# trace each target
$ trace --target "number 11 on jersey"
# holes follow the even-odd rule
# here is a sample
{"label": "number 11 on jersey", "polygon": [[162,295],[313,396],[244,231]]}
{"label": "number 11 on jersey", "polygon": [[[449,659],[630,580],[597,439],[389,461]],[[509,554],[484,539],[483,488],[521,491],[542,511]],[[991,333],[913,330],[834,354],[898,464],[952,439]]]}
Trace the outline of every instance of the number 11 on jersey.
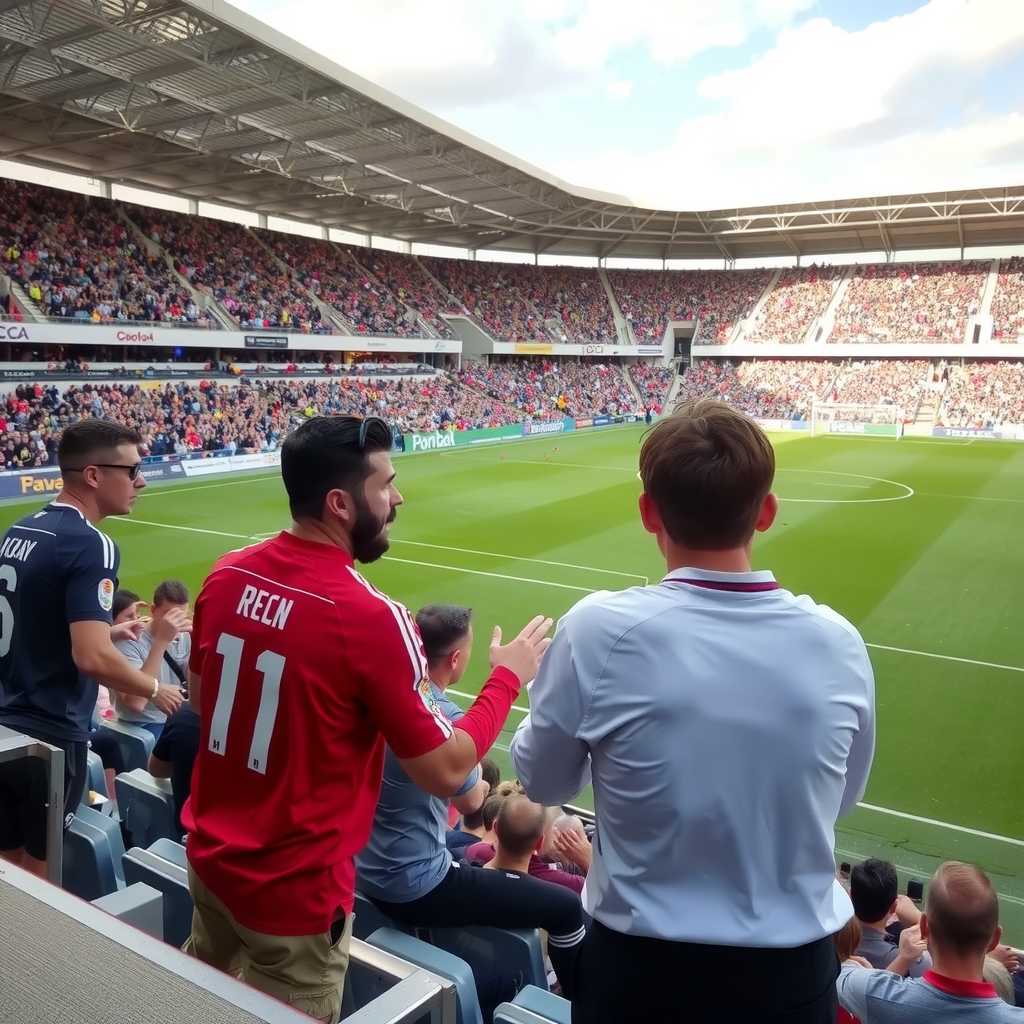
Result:
{"label": "number 11 on jersey", "polygon": [[[261,774],[266,774],[267,759],[278,710],[281,684],[285,665],[285,657],[270,651],[262,651],[254,664],[263,677],[260,700],[246,766]],[[215,754],[225,755],[229,722],[236,697],[244,645],[244,640],[224,632],[218,639],[216,650],[223,658],[220,685],[212,717],[208,749]]]}

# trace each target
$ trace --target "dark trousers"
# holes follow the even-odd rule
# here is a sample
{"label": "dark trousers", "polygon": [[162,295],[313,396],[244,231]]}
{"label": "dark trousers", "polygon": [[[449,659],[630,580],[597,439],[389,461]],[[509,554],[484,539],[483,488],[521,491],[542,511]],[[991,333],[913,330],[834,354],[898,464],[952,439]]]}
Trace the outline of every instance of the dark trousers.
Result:
{"label": "dark trousers", "polygon": [[453,864],[444,879],[426,894],[412,901],[395,903],[374,899],[374,903],[387,915],[404,924],[416,927],[458,927],[484,925],[506,928],[540,928],[549,932],[548,955],[564,992],[568,995],[583,932],[582,907],[578,895],[570,889],[523,874],[457,864]]}
{"label": "dark trousers", "polygon": [[669,1022],[687,1024],[835,1024],[839,1012],[835,983],[839,970],[831,936],[790,950],[709,945],[624,935],[595,922],[588,932],[576,963],[573,987],[572,1024],[621,1024],[625,1022]]}

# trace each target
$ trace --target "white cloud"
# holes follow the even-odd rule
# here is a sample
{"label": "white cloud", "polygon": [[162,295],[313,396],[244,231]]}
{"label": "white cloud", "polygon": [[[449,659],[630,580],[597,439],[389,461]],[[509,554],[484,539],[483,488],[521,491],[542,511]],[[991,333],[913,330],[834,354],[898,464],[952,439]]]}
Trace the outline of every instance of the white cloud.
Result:
{"label": "white cloud", "polygon": [[[710,76],[700,84],[699,94],[718,105],[716,112],[685,121],[659,153],[640,156],[616,150],[588,164],[562,163],[553,168],[563,178],[630,195],[644,203],[693,208],[1012,183],[1024,156],[1024,117],[1018,114],[986,114],[983,108],[965,116],[965,87],[996,62],[1024,56],[1024,4],[1007,4],[1002,0],[932,0],[914,12],[850,33],[821,18],[781,31],[775,47],[748,66]],[[953,127],[939,121],[953,116]]]}
{"label": "white cloud", "polygon": [[605,90],[605,97],[607,102],[623,102],[629,99],[633,91],[634,83],[630,81],[615,80],[608,83]]}

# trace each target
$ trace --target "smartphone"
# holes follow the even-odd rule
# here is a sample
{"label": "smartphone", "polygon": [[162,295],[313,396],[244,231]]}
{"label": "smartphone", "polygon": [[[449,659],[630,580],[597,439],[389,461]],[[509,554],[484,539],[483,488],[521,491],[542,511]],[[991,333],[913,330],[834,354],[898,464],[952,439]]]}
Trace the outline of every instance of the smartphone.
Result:
{"label": "smartphone", "polygon": [[923,896],[923,882],[916,879],[908,879],[906,894],[914,903],[921,903]]}

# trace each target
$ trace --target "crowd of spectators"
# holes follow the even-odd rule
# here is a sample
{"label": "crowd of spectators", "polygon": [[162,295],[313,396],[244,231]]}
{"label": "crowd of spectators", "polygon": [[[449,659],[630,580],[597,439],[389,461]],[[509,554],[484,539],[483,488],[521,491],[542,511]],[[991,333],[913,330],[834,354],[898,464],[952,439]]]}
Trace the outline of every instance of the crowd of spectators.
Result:
{"label": "crowd of spectators", "polygon": [[989,429],[1005,424],[1024,425],[1024,363],[1016,361],[977,361],[950,366],[947,371],[947,383],[935,422],[942,427]]}
{"label": "crowd of spectators", "polygon": [[627,371],[640,396],[643,405],[658,413],[664,405],[676,374],[675,367],[667,367],[651,363],[637,363],[629,366]]}
{"label": "crowd of spectators", "polygon": [[608,270],[608,276],[618,303],[639,345],[660,341],[670,321],[699,321],[694,340],[694,344],[725,344],[737,323],[750,314],[772,277],[772,271],[763,269],[736,271],[662,271]]}
{"label": "crowd of spectators", "polygon": [[508,279],[539,313],[557,342],[573,344],[616,343],[617,335],[613,313],[601,280],[594,269],[563,266],[542,267],[526,265],[510,265],[506,268]]}
{"label": "crowd of spectators", "polygon": [[825,312],[835,293],[837,283],[843,275],[845,268],[832,266],[812,266],[783,270],[776,284],[754,322],[744,335],[744,341],[802,344],[815,320]]}
{"label": "crowd of spectators", "polygon": [[542,316],[517,285],[523,279],[515,265],[424,257],[418,257],[424,266],[451,294],[446,312],[470,314],[480,321],[483,326],[501,340],[517,344],[530,343],[552,344],[556,341],[545,329]]}
{"label": "crowd of spectators", "polygon": [[752,416],[773,419],[809,419],[813,401],[835,401],[835,381],[840,368],[836,362],[786,359],[755,360],[736,363],[706,359],[700,361],[683,376],[677,395],[677,401],[698,397],[719,397]]}
{"label": "crowd of spectators", "polygon": [[902,409],[907,420],[912,422],[924,387],[930,378],[932,365],[930,360],[880,360],[857,360],[844,365],[834,387],[835,401],[844,404],[895,405]]}
{"label": "crowd of spectators", "polygon": [[34,304],[46,315],[75,321],[101,323],[119,321],[186,323],[195,326],[210,326],[206,312],[198,307],[190,293],[177,282],[162,259],[150,252],[129,226],[120,221],[112,201],[0,179],[0,253],[3,257],[2,272],[20,284]]}
{"label": "crowd of spectators", "polygon": [[991,308],[991,314],[993,318],[993,338],[1004,343],[1016,343],[1024,339],[1024,257],[1015,256],[1001,261]]}
{"label": "crowd of spectators", "polygon": [[548,418],[562,416],[578,418],[634,412],[637,404],[622,368],[617,366],[564,361],[518,359],[488,364],[466,363],[456,377],[466,387],[479,389],[520,411],[520,418]]}
{"label": "crowd of spectators", "polygon": [[979,311],[988,264],[977,262],[952,263],[891,264],[858,266],[838,307],[829,342],[960,343],[964,341],[968,317]]}
{"label": "crowd of spectators", "polygon": [[245,227],[234,223],[156,210],[130,207],[129,213],[151,240],[164,248],[174,261],[178,273],[194,287],[209,294],[244,328],[268,328],[306,333],[331,333],[317,306],[290,271],[286,272]]}
{"label": "crowd of spectators", "polygon": [[331,242],[266,231],[258,234],[275,254],[291,268],[304,287],[338,312],[356,334],[401,337],[422,337],[423,333],[418,326],[416,314],[361,265],[352,249]]}

